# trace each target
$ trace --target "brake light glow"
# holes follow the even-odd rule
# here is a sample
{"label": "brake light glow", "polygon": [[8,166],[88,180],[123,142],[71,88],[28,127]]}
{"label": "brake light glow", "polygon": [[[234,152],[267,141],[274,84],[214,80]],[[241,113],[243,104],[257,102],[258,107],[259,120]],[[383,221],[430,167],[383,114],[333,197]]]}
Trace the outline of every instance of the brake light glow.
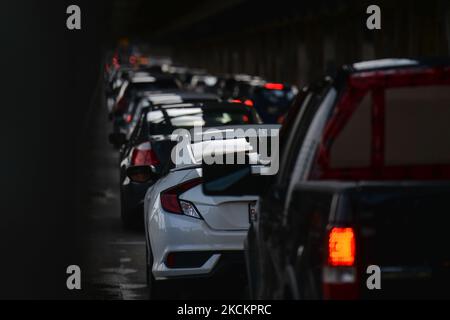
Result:
{"label": "brake light glow", "polygon": [[164,211],[176,214],[183,214],[192,217],[201,219],[200,215],[198,214],[197,210],[193,204],[187,201],[178,199],[180,195],[197,186],[202,182],[202,178],[198,178],[191,180],[187,181],[161,192],[160,197],[161,205]]}
{"label": "brake light glow", "polygon": [[277,122],[279,124],[283,124],[285,120],[286,115],[285,117],[285,115],[282,115],[278,117]]}
{"label": "brake light glow", "polygon": [[131,165],[136,166],[149,165],[153,165],[153,166],[161,164],[155,152],[152,150],[151,145],[148,141],[138,146],[133,150],[131,158]]}
{"label": "brake light glow", "polygon": [[329,234],[328,243],[328,264],[333,267],[340,266],[353,266],[355,261],[355,239],[354,230],[351,228],[343,228],[333,227]]}
{"label": "brake light glow", "polygon": [[242,101],[238,99],[234,99],[229,101],[232,103],[242,103]]}
{"label": "brake light glow", "polygon": [[271,90],[282,90],[284,89],[284,85],[279,83],[268,83],[264,85],[265,88]]}
{"label": "brake light glow", "polygon": [[137,63],[137,57],[135,56],[130,56],[129,59],[129,63],[133,65]]}
{"label": "brake light glow", "polygon": [[254,105],[253,101],[250,99],[248,99],[244,101],[244,104],[248,106],[253,107]]}
{"label": "brake light glow", "polygon": [[128,123],[130,123],[132,119],[132,115],[128,114],[127,116],[126,114],[125,121]]}
{"label": "brake light glow", "polygon": [[355,233],[352,227],[333,227],[328,235],[328,256],[325,264],[323,268],[323,273],[322,277],[323,283],[323,298],[327,300],[342,300],[357,299],[359,296],[359,291],[357,269],[355,262]]}
{"label": "brake light glow", "polygon": [[113,67],[114,66],[117,70],[120,66],[119,59],[117,55],[115,55],[112,60]]}

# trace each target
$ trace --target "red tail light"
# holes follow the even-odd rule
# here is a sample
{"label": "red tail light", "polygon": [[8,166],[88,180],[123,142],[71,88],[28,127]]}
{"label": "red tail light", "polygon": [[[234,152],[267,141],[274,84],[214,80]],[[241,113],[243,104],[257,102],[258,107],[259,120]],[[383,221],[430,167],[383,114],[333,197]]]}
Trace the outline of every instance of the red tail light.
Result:
{"label": "red tail light", "polygon": [[250,99],[248,99],[244,101],[244,104],[248,106],[253,107],[254,105],[253,101]]}
{"label": "red tail light", "polygon": [[238,99],[233,99],[229,101],[232,103],[242,103],[242,101]]}
{"label": "red tail light", "polygon": [[[192,210],[193,205],[185,201],[180,201],[184,203],[180,203],[179,196],[183,193],[201,184],[202,180],[201,178],[195,178],[197,179],[190,180],[168,189],[162,192],[160,196],[161,201],[161,205],[164,210],[171,213],[180,214],[186,214],[185,210]],[[187,204],[191,206],[190,208],[187,208]],[[195,216],[194,214],[188,214],[191,216]]]}
{"label": "red tail light", "polygon": [[132,121],[132,115],[129,114],[125,116],[125,120],[128,124],[129,123]]}
{"label": "red tail light", "polygon": [[356,242],[354,228],[333,227],[328,235],[326,264],[323,270],[323,294],[325,299],[341,300],[342,299],[354,299],[358,298],[357,271],[355,263],[356,255]]}
{"label": "red tail light", "polygon": [[136,166],[148,165],[152,165],[155,166],[160,164],[160,162],[155,152],[152,150],[151,145],[148,141],[138,146],[133,150],[131,158],[131,165]]}
{"label": "red tail light", "polygon": [[339,228],[335,227],[330,231],[328,241],[328,264],[331,266],[353,266],[355,261],[355,237],[354,232],[352,228]]}
{"label": "red tail light", "polygon": [[129,59],[129,63],[133,65],[137,63],[137,57],[133,55],[134,56],[130,56]]}
{"label": "red tail light", "polygon": [[284,89],[284,85],[283,84],[275,83],[268,83],[264,85],[265,88],[271,90],[282,90]]}
{"label": "red tail light", "polygon": [[112,63],[115,68],[118,69],[120,66],[119,60],[117,56],[114,56],[112,60]]}

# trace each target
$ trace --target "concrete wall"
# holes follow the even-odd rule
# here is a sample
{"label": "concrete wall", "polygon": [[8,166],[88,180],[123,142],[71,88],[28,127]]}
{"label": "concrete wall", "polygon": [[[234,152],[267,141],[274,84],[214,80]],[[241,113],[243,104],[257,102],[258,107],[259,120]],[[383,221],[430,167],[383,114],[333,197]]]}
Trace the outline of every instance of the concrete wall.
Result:
{"label": "concrete wall", "polygon": [[382,10],[382,30],[369,31],[366,27],[366,12],[367,4],[355,0],[338,2],[331,6],[324,5],[309,11],[303,12],[301,16],[284,20],[272,21],[263,26],[249,28],[225,35],[199,39],[188,44],[184,43],[174,51],[176,61],[193,66],[205,68],[215,73],[226,73],[235,72],[259,75],[275,81],[289,81],[302,85],[322,75],[339,65],[359,60],[389,57],[405,57],[448,56],[450,52],[450,4],[445,0],[376,1]]}

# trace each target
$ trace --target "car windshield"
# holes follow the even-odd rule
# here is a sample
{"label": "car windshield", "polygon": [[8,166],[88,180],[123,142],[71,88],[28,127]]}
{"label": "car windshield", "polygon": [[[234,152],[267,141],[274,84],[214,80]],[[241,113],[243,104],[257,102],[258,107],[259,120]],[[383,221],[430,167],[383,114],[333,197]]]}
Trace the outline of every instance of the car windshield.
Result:
{"label": "car windshield", "polygon": [[260,99],[261,98],[273,104],[281,104],[288,103],[293,99],[295,95],[293,91],[285,89],[283,90],[261,89]]}
{"label": "car windshield", "polygon": [[182,128],[187,129],[191,129],[195,126],[202,126],[207,127],[231,125],[250,124],[255,123],[255,117],[249,110],[237,108],[236,109],[228,108],[224,109],[212,108],[211,109],[194,107],[192,108],[169,108],[147,112],[147,121],[149,125],[149,130],[151,134],[171,134],[174,130]]}

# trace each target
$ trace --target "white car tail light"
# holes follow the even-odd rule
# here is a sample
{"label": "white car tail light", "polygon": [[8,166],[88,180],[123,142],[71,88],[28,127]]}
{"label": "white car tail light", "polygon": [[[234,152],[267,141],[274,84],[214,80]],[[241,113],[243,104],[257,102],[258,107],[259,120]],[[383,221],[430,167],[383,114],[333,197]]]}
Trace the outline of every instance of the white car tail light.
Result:
{"label": "white car tail light", "polygon": [[167,212],[176,214],[180,214],[192,217],[199,219],[202,219],[198,211],[193,204],[187,201],[179,199],[179,195],[201,184],[202,180],[201,178],[197,178],[192,180],[187,181],[166,190],[162,191],[160,196],[162,208]]}

